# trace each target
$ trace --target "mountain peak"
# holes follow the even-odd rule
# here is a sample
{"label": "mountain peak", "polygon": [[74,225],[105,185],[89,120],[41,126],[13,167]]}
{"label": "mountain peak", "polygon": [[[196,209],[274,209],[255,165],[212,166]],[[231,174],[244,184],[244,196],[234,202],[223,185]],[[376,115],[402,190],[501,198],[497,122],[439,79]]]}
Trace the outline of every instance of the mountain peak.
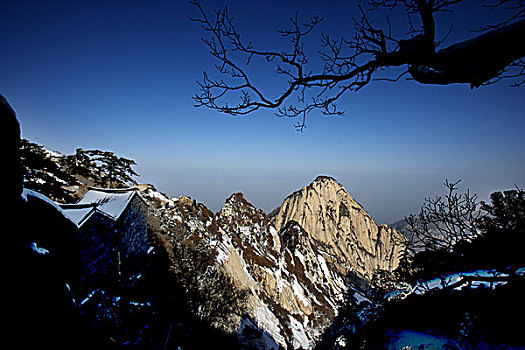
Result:
{"label": "mountain peak", "polygon": [[[313,192],[317,194],[317,196],[324,196],[328,201],[329,197],[326,197],[326,194],[321,194],[320,188],[323,188],[335,193],[342,189],[348,194],[342,185],[336,180],[332,177],[324,175],[320,175],[315,178],[310,184],[290,194],[287,198],[300,197],[310,197],[309,193]],[[275,208],[269,216],[276,214],[279,208]]]}
{"label": "mountain peak", "polygon": [[244,196],[242,192],[236,192],[232,194],[226,200],[226,202],[237,201],[242,201],[244,200]]}
{"label": "mountain peak", "polygon": [[224,218],[229,216],[232,220],[236,216],[236,220],[245,222],[261,220],[266,222],[267,218],[263,211],[257,208],[243,197],[245,196],[240,192],[236,192],[231,195],[225,202],[219,213],[220,216]]}
{"label": "mountain peak", "polygon": [[312,183],[287,197],[279,209],[272,212],[271,220],[277,230],[282,234],[288,222],[295,222],[314,239],[324,244],[344,260],[348,266],[339,268],[343,276],[350,271],[355,271],[367,279],[371,279],[371,272],[377,269],[391,270],[392,267],[396,267],[399,250],[393,242],[392,236],[398,234],[387,228],[380,228],[358,202],[356,202],[344,187],[332,177],[326,176],[318,176]]}
{"label": "mountain peak", "polygon": [[319,175],[306,187],[312,187],[319,186],[324,184],[338,189],[340,188],[344,188],[345,187],[334,178],[330,176],[323,175]]}
{"label": "mountain peak", "polygon": [[312,183],[312,184],[318,182],[324,182],[328,181],[329,182],[333,182],[338,183],[337,180],[330,176],[324,175],[320,175],[316,177]]}
{"label": "mountain peak", "polygon": [[321,175],[316,177],[314,181],[307,187],[312,188],[321,188],[321,187],[325,188],[330,191],[334,191],[337,192],[341,190],[343,190],[344,191],[346,196],[350,196],[343,185],[336,180],[335,178],[329,176]]}
{"label": "mountain peak", "polygon": [[224,206],[223,204],[223,208],[227,207],[236,208],[237,211],[241,208],[254,208],[254,207],[251,203],[246,200],[242,192],[236,192],[232,194],[226,199]]}

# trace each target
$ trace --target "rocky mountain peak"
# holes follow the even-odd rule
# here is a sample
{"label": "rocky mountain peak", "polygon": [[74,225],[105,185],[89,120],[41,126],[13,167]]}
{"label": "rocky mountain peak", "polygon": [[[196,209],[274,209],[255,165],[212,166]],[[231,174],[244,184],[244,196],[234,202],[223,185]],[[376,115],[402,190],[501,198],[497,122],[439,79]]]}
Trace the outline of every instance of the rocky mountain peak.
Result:
{"label": "rocky mountain peak", "polygon": [[315,178],[308,186],[305,187],[308,189],[315,189],[324,188],[327,190],[335,191],[336,192],[342,190],[348,194],[348,193],[342,184],[340,184],[337,180],[332,177],[323,175],[320,175]]}
{"label": "rocky mountain peak", "polygon": [[341,190],[342,190],[348,194],[345,189],[338,181],[331,177],[322,175],[317,177],[308,185],[299,190],[296,191],[287,197],[287,198],[311,196],[320,196],[322,191],[326,198],[326,193],[330,192],[334,194]]}
{"label": "rocky mountain peak", "polygon": [[232,194],[225,202],[219,213],[217,215],[224,220],[229,221],[234,220],[239,226],[250,226],[262,223],[266,226],[268,225],[269,221],[265,213],[261,210],[257,208],[245,199],[243,194],[239,192]]}
{"label": "rocky mountain peak", "polygon": [[224,215],[225,214],[231,214],[239,211],[243,211],[243,212],[247,210],[252,211],[256,209],[252,204],[245,199],[243,193],[237,192],[231,195],[226,199],[225,203],[221,209],[220,214]]}
{"label": "rocky mountain peak", "polygon": [[226,198],[226,203],[233,202],[247,202],[244,198],[244,196],[242,192],[235,192],[237,193],[233,193],[227,200]]}
{"label": "rocky mountain peak", "polygon": [[400,248],[394,244],[394,235],[401,235],[394,229],[378,226],[367,212],[354,200],[343,186],[333,178],[326,176],[319,176],[310,184],[287,197],[279,209],[274,211],[271,220],[279,232],[291,221],[295,222],[314,239],[326,245],[333,256],[337,256],[342,262],[339,266],[340,272],[344,275],[351,271],[358,273],[367,279],[371,279],[371,274],[378,269],[390,270],[396,267]]}
{"label": "rocky mountain peak", "polygon": [[315,183],[323,183],[321,182],[336,184],[341,187],[343,186],[337,182],[339,181],[330,176],[322,175],[318,175],[320,176],[317,176],[311,184],[311,185]]}

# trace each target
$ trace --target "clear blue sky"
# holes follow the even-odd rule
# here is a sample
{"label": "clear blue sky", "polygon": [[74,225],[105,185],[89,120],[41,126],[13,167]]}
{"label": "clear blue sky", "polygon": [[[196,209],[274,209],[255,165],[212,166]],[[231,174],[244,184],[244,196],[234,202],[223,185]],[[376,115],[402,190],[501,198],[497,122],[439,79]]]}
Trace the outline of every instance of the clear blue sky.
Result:
{"label": "clear blue sky", "polygon": [[[186,1],[1,1],[0,30],[3,34],[0,49],[0,91],[14,106],[21,124],[23,137],[68,155],[78,147],[111,150],[122,156],[135,159],[140,182],[151,183],[170,196],[189,195],[216,211],[231,193],[241,190],[249,201],[266,211],[278,206],[287,195],[307,184],[320,174],[331,175],[341,182],[379,223],[390,223],[418,210],[424,197],[442,194],[444,179],[462,179],[463,189],[467,187],[484,199],[493,191],[525,186],[525,94],[523,89],[509,88],[506,82],[472,91],[468,86],[423,86],[413,82],[371,84],[356,94],[344,96],[339,105],[347,112],[341,118],[329,118],[311,114],[306,131],[299,133],[293,128],[294,120],[276,118],[271,111],[262,111],[243,118],[233,118],[208,110],[194,108],[192,99],[203,70],[212,70],[214,62],[202,43],[199,26],[188,20],[197,13]],[[227,5],[243,35],[263,47],[282,41],[277,32],[298,9],[305,18],[313,13],[325,16],[325,22],[319,30],[340,35],[351,31],[349,19],[356,12],[351,2],[339,0],[325,1],[216,1],[202,1],[210,9]],[[491,14],[457,11],[462,19],[450,39],[469,37],[471,24],[463,18],[490,18]],[[260,82],[271,85],[274,80]]]}

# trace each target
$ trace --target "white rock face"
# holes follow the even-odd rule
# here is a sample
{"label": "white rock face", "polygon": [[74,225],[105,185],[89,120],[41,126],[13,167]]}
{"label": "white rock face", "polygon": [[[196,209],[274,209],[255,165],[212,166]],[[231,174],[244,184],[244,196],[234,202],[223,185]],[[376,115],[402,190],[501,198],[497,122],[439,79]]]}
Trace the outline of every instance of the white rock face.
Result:
{"label": "white rock face", "polygon": [[[217,222],[224,235],[223,243],[227,250],[228,257],[223,263],[226,271],[240,287],[252,291],[248,304],[248,313],[257,325],[273,337],[279,344],[291,348],[312,348],[317,337],[335,315],[335,308],[338,298],[329,296],[339,295],[344,285],[340,276],[334,277],[326,267],[323,268],[323,253],[314,252],[315,242],[311,242],[305,233],[299,234],[300,228],[291,226],[287,230],[284,236],[279,235],[263,212],[255,208],[244,199],[241,194],[236,194],[228,199],[221,212],[217,214]],[[327,281],[334,281],[337,277],[339,284],[330,285]],[[304,242],[294,241],[294,237],[300,237]]]}
{"label": "white rock face", "polygon": [[367,212],[354,200],[342,185],[332,178],[328,177],[318,177],[314,182],[286,198],[282,206],[272,215],[272,221],[278,231],[289,222],[295,221],[315,239],[325,244],[329,250],[330,256],[335,257],[338,270],[344,274],[352,271],[358,273],[367,279],[371,279],[373,271],[380,269],[391,271],[397,267],[399,254],[402,248],[399,244],[404,238],[399,232],[385,225],[377,225]]}

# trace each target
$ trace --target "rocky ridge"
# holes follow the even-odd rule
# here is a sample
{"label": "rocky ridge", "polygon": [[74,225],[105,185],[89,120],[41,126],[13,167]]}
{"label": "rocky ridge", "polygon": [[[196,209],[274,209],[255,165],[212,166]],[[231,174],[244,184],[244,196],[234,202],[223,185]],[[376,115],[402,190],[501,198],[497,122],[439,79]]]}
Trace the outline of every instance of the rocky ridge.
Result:
{"label": "rocky ridge", "polygon": [[357,297],[364,297],[363,287],[377,269],[390,270],[396,269],[400,249],[395,241],[403,237],[395,230],[383,225],[378,226],[366,212],[337,181],[328,177],[318,177],[311,184],[287,197],[281,206],[269,216],[249,203],[240,192],[229,197],[220,211],[214,214],[203,205],[185,197],[169,199],[150,188],[144,188],[143,192],[155,205],[151,218],[177,225],[185,224],[194,235],[206,240],[211,247],[216,250],[216,262],[234,282],[238,288],[248,291],[245,317],[232,326],[242,331],[247,323],[264,331],[257,343],[258,347],[269,348],[281,345],[287,348],[312,348],[320,335],[337,313],[338,303],[342,301],[343,293],[349,286],[357,291]]}

